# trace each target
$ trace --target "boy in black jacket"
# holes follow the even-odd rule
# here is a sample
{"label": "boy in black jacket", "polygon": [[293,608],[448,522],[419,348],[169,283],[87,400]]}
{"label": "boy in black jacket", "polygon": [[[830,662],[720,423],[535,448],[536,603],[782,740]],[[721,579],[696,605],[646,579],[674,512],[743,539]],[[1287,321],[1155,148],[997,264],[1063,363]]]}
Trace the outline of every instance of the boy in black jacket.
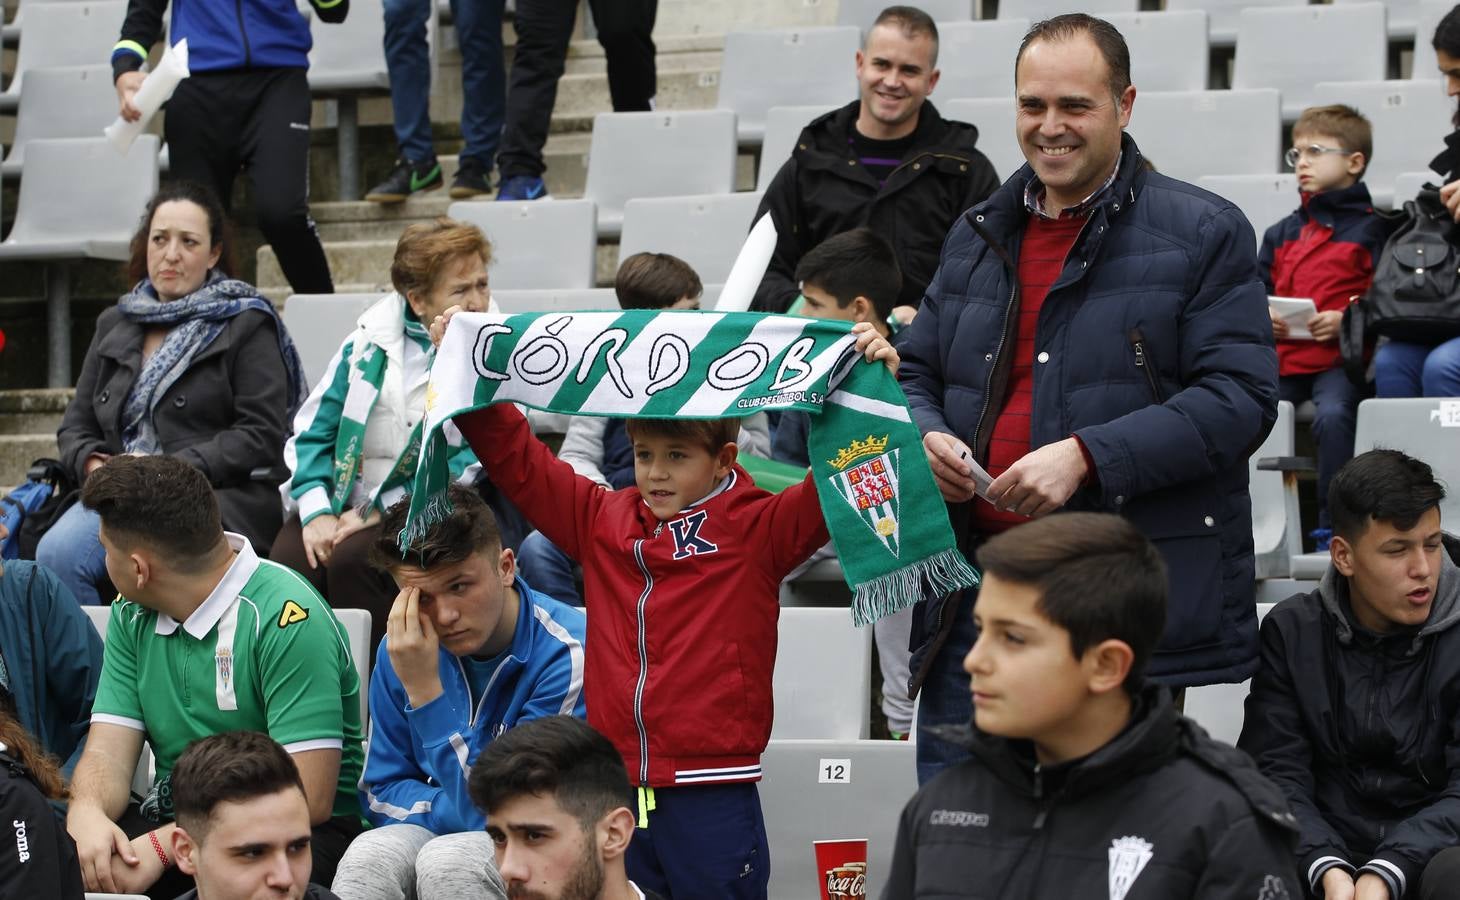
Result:
{"label": "boy in black jacket", "polygon": [[972,676],[974,722],[943,737],[968,745],[974,757],[942,772],[919,791],[904,809],[884,900],[918,897],[1053,898],[1064,900],[1298,899],[1301,895],[1290,852],[1297,827],[1280,794],[1237,750],[1209,739],[1200,728],[1177,713],[1165,688],[1144,683],[1143,672],[1164,627],[1167,579],[1160,554],[1130,522],[1110,514],[1066,513],[1036,520],[991,539],[977,553],[984,579],[972,614],[980,633],[963,666]]}
{"label": "boy in black jacket", "polygon": [[1301,835],[1295,862],[1315,895],[1335,900],[1460,898],[1460,790],[1460,602],[1460,541],[1442,532],[1439,505],[1446,493],[1427,464],[1394,450],[1372,450],[1341,468],[1330,486],[1329,507],[1334,529],[1330,566],[1316,591],[1280,602],[1261,624],[1261,665],[1253,681],[1239,747],[1250,753],[1263,773],[1281,787],[1298,819]]}

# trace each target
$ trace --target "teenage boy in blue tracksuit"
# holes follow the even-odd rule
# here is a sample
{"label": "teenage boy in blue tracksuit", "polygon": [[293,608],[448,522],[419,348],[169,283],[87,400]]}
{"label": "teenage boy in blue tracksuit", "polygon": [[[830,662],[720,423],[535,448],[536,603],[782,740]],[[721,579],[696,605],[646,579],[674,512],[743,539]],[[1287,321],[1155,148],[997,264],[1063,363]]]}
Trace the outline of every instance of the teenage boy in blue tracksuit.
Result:
{"label": "teenage boy in blue tracksuit", "polygon": [[363,813],[377,827],[355,839],[340,864],[332,890],[347,900],[378,897],[457,898],[506,897],[492,863],[493,849],[482,814],[468,796],[467,777],[472,763],[485,746],[513,725],[546,715],[586,716],[582,689],[586,619],[581,611],[534,591],[517,575],[513,551],[503,548],[492,512],[474,491],[458,485],[451,488],[452,514],[402,553],[396,541],[405,523],[409,497],[398,502],[384,516],[371,559],[394,577],[401,590],[390,613],[370,683],[371,734],[361,785]]}

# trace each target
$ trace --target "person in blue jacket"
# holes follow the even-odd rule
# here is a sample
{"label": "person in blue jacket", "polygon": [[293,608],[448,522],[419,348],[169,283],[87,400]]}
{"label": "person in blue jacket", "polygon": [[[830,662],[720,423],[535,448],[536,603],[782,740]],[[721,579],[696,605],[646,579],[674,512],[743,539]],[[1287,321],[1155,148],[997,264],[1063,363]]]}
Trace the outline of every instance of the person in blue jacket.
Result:
{"label": "person in blue jacket", "polygon": [[507,892],[491,861],[494,851],[484,821],[467,791],[470,766],[491,741],[517,724],[545,716],[586,716],[583,688],[585,618],[583,612],[533,590],[517,575],[513,551],[504,548],[491,510],[472,489],[454,484],[450,490],[451,514],[403,552],[396,541],[406,522],[408,496],[386,511],[370,558],[393,576],[400,588],[377,655],[369,692],[371,735],[361,786],[363,814],[376,827],[355,839],[339,865],[332,889],[342,900],[385,898],[506,898]]}

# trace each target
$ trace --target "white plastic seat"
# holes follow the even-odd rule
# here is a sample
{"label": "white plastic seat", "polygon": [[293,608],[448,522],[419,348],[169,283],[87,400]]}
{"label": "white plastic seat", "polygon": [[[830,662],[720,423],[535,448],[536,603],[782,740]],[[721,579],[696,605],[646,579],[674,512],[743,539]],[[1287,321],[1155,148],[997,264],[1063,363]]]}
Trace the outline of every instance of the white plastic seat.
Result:
{"label": "white plastic seat", "polygon": [[[1185,695],[1184,714],[1198,723],[1215,739],[1234,745],[1239,737],[1245,717],[1245,700],[1250,692],[1251,681],[1249,679],[1237,684],[1214,684],[1188,688]],[[1259,625],[1276,603],[1258,603],[1257,612]],[[1310,589],[1310,586],[1296,586],[1293,592]]]}
{"label": "white plastic seat", "polygon": [[493,290],[492,296],[500,311],[507,314],[553,312],[594,311],[609,311],[620,309],[615,292],[610,288],[592,288],[567,290]]}
{"label": "white plastic seat", "polygon": [[117,116],[117,101],[109,66],[99,66],[43,67],[34,69],[29,73],[24,100],[19,106],[14,137],[10,151],[0,166],[0,173],[9,178],[20,175],[27,142],[40,139],[97,137]]}
{"label": "white plastic seat", "polygon": [[1274,88],[1282,92],[1282,114],[1285,121],[1295,120],[1301,110],[1315,103],[1315,85],[1320,81],[1378,81],[1384,78],[1388,47],[1385,32],[1385,6],[1381,3],[1368,2],[1342,6],[1324,5],[1272,8],[1247,8],[1240,13],[1238,41],[1233,76],[1233,89]]}
{"label": "white plastic seat", "polygon": [[871,690],[871,628],[855,628],[848,608],[782,607],[778,623],[779,639],[773,682],[775,712],[771,739],[832,739],[853,740],[867,738],[869,731],[869,698]]}
{"label": "white plastic seat", "polygon": [[1011,96],[1002,98],[985,98],[948,101],[939,108],[945,118],[972,123],[978,128],[977,148],[989,159],[1000,179],[1006,180],[1027,163],[1018,142],[1015,129],[1016,115],[1015,99]]}
{"label": "white plastic seat", "polygon": [[1371,121],[1373,133],[1373,153],[1364,177],[1376,205],[1388,208],[1393,200],[1392,184],[1401,173],[1422,170],[1443,145],[1439,139],[1454,108],[1454,100],[1446,96],[1440,84],[1431,81],[1392,80],[1369,82],[1322,82],[1315,87],[1313,102],[1320,104],[1342,103],[1354,107]]}
{"label": "white plastic seat", "polygon": [[1417,80],[1440,80],[1436,56],[1432,43],[1433,35],[1440,20],[1453,8],[1453,4],[1447,0],[1421,0],[1416,9],[1415,18],[1415,37],[1411,71],[1411,78]]}
{"label": "white plastic seat", "polygon": [[552,199],[532,202],[467,201],[452,203],[447,210],[448,217],[480,226],[493,246],[490,282],[494,289],[573,289],[594,287],[597,217],[595,204],[589,200]]}
{"label": "white plastic seat", "polygon": [[1229,200],[1240,209],[1252,224],[1258,248],[1267,229],[1299,207],[1300,202],[1295,174],[1274,175],[1240,175],[1206,176],[1196,179],[1198,185]]}
{"label": "white plastic seat", "polygon": [[1239,17],[1242,10],[1247,8],[1288,7],[1305,5],[1302,0],[1165,0],[1165,10],[1171,11],[1201,10],[1208,14],[1208,31],[1210,43],[1214,46],[1230,47],[1237,41]]}
{"label": "white plastic seat", "polygon": [[855,54],[861,43],[860,29],[852,25],[754,31],[731,31],[725,37],[717,107],[733,111],[738,117],[737,135],[741,143],[758,144],[764,133],[767,110],[776,105],[840,105],[856,98],[858,89],[854,73]]}
{"label": "white plastic seat", "polygon": [[951,23],[940,26],[940,48],[938,66],[942,73],[933,98],[1000,98],[1014,96],[1015,61],[1020,44],[1031,23],[1027,18],[1001,18],[996,20]]}
{"label": "white plastic seat", "polygon": [[[870,29],[878,16],[889,4],[883,0],[839,0],[837,20],[838,25],[857,27],[864,32]],[[975,0],[920,0],[916,7],[931,16],[942,33],[944,24],[969,20],[975,15]]]}
{"label": "white plastic seat", "polygon": [[17,107],[26,71],[37,67],[86,66],[107,59],[120,31],[127,4],[118,0],[99,0],[99,2],[33,3],[27,8],[24,32],[17,55],[11,82],[0,96],[0,112],[14,111]]}
{"label": "white plastic seat", "polygon": [[[1431,35],[1418,36],[1416,32],[1417,21],[1419,17],[1421,4],[1420,0],[1383,0],[1387,9],[1388,37],[1392,40],[1406,40],[1420,38],[1427,43]],[[1331,0],[1336,5],[1345,5],[1366,1],[1364,0]]]}
{"label": "white plastic seat", "polygon": [[778,106],[770,108],[767,113],[764,134],[760,150],[760,158],[756,183],[758,191],[764,192],[782,166],[791,155],[801,133],[812,120],[839,107],[835,106]]}
{"label": "white plastic seat", "polygon": [[1279,115],[1279,94],[1273,90],[1233,90],[1229,91],[1149,92],[1138,93],[1128,130],[1143,153],[1161,173],[1189,182],[1206,175],[1276,174],[1282,133]]}
{"label": "white plastic seat", "polygon": [[696,111],[601,113],[594,119],[584,197],[598,204],[598,233],[614,236],[621,230],[624,204],[633,198],[733,192],[737,154],[735,113],[725,109]]}
{"label": "white plastic seat", "polygon": [[998,18],[1022,18],[1036,22],[1067,13],[1082,12],[1101,17],[1108,13],[1135,12],[1139,10],[1139,0],[1065,0],[1000,0],[998,7]]}
{"label": "white plastic seat", "polygon": [[285,302],[281,318],[298,351],[307,381],[312,388],[326,373],[325,369],[347,335],[353,330],[360,315],[382,297],[384,293],[338,293],[315,295],[291,295]]}
{"label": "white plastic seat", "polygon": [[1291,557],[1301,551],[1301,522],[1297,490],[1297,473],[1258,469],[1258,463],[1266,458],[1294,457],[1295,440],[1294,405],[1287,401],[1280,401],[1274,426],[1262,444],[1249,458],[1249,491],[1252,509],[1253,535],[1257,579],[1263,579],[1288,576]]}
{"label": "white plastic seat", "polygon": [[1157,12],[1113,13],[1104,16],[1125,38],[1130,52],[1132,81],[1140,92],[1163,91],[1201,91],[1207,89],[1209,53],[1207,13],[1199,10]]}
{"label": "white plastic seat", "polygon": [[376,649],[370,642],[372,623],[371,612],[363,609],[331,607],[345,632],[349,643],[349,649],[360,680],[359,699],[362,731],[368,734],[368,690],[373,663],[373,656]]}
{"label": "white plastic seat", "polygon": [[619,253],[620,264],[630,255],[641,251],[669,253],[689,263],[704,282],[725,282],[748,232],[761,197],[759,193],[745,192],[728,194],[664,198],[636,198],[626,203]]}

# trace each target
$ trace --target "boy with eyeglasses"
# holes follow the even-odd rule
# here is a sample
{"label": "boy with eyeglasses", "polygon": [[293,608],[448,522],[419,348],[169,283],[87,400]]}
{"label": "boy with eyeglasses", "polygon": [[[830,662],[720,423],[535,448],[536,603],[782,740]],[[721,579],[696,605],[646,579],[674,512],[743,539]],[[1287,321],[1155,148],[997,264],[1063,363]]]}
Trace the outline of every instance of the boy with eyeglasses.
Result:
{"label": "boy with eyeglasses", "polygon": [[1371,157],[1372,139],[1370,121],[1350,106],[1332,105],[1304,109],[1293,129],[1293,145],[1284,157],[1298,177],[1300,207],[1266,231],[1259,256],[1259,268],[1270,296],[1312,299],[1317,311],[1304,324],[1312,338],[1298,338],[1276,311],[1270,311],[1278,351],[1280,397],[1297,405],[1311,399],[1316,407],[1312,430],[1317,450],[1318,527],[1311,535],[1319,552],[1326,552],[1333,532],[1327,506],[1328,486],[1334,474],[1353,456],[1356,409],[1362,393],[1344,371],[1338,339],[1344,309],[1367,291],[1387,232],[1382,220],[1374,212],[1369,192],[1361,179]]}

